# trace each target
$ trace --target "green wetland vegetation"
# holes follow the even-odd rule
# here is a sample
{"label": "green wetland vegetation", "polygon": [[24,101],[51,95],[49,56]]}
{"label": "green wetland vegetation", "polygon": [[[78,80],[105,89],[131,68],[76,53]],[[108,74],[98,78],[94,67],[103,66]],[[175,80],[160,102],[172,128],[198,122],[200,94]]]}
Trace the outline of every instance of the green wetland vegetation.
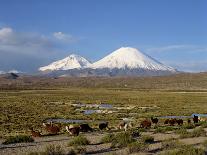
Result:
{"label": "green wetland vegetation", "polygon": [[[169,92],[153,90],[126,90],[122,91],[100,88],[63,88],[65,89],[45,90],[20,90],[0,91],[0,104],[1,108],[0,119],[1,126],[0,133],[1,137],[18,133],[25,133],[30,127],[41,128],[42,123],[45,119],[52,118],[82,119],[90,120],[94,119],[93,124],[100,120],[107,120],[112,123],[113,123],[122,118],[127,117],[134,117],[138,121],[141,119],[153,116],[184,115],[189,116],[194,113],[206,113],[207,105],[207,93],[193,92],[179,93],[181,92]],[[114,106],[133,107],[129,109],[122,109],[110,114],[105,114],[101,115],[97,113],[87,115],[75,110],[75,106],[70,105],[77,102],[88,103],[88,104],[95,103],[108,103]],[[141,107],[150,107],[148,108],[139,108]]]}

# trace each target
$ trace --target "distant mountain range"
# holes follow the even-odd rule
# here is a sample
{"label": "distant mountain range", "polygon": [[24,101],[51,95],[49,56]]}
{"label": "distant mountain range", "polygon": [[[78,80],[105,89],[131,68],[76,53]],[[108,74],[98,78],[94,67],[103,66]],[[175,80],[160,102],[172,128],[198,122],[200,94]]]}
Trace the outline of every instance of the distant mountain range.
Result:
{"label": "distant mountain range", "polygon": [[61,60],[56,61],[46,66],[38,68],[42,75],[53,76],[75,76],[79,77],[96,76],[147,76],[168,75],[177,73],[177,70],[171,67],[165,65],[161,63],[147,55],[134,48],[128,47],[123,47],[116,50],[107,56],[96,62],[92,63],[84,58],[80,56],[73,54]]}

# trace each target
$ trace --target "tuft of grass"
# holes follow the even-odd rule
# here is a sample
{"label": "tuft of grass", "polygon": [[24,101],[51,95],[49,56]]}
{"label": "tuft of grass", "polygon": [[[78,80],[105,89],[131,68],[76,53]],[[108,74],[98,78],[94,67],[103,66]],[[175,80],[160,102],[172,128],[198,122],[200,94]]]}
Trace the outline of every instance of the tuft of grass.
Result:
{"label": "tuft of grass", "polygon": [[205,151],[204,150],[200,148],[196,148],[190,145],[185,145],[183,146],[178,149],[171,150],[160,154],[161,155],[204,155],[205,153]]}
{"label": "tuft of grass", "polygon": [[165,141],[164,141],[160,144],[162,144],[162,148],[167,150],[172,149],[178,148],[182,145],[181,144],[178,140],[167,140]]}
{"label": "tuft of grass", "polygon": [[204,121],[201,125],[202,128],[207,128],[207,122]]}
{"label": "tuft of grass", "polygon": [[[85,154],[86,152],[86,147],[82,146],[74,146],[74,150],[75,154]],[[67,155],[68,155],[68,154],[67,153]]]}
{"label": "tuft of grass", "polygon": [[12,136],[7,138],[3,143],[4,145],[16,143],[34,142],[34,140],[31,136],[23,135],[19,135],[15,136]]}
{"label": "tuft of grass", "polygon": [[120,147],[118,148],[122,147],[125,147],[129,144],[135,141],[132,136],[129,132],[122,132],[117,134],[116,134],[113,139],[111,146],[111,147],[115,148],[113,147]]}
{"label": "tuft of grass", "polygon": [[60,145],[55,145],[57,146],[53,145],[48,145],[46,148],[44,153],[48,155],[64,155],[64,152]]}
{"label": "tuft of grass", "polygon": [[176,130],[175,133],[178,134],[183,135],[187,133],[188,133],[186,128],[180,128]]}
{"label": "tuft of grass", "polygon": [[141,151],[145,151],[148,147],[148,145],[147,144],[140,141],[135,141],[137,142],[133,142],[127,145],[128,151],[129,154],[136,153]]}
{"label": "tuft of grass", "polygon": [[186,124],[181,127],[187,129],[191,129],[195,128],[195,125],[194,124]]}
{"label": "tuft of grass", "polygon": [[[50,145],[46,146],[45,150],[42,152],[31,152],[27,155],[65,155],[65,154],[61,146],[59,145]],[[69,154],[70,152],[69,153],[68,151],[68,155],[72,155],[74,154]]]}
{"label": "tuft of grass", "polygon": [[141,137],[141,141],[143,141],[145,143],[153,143],[154,141],[154,137],[147,135]]}
{"label": "tuft of grass", "polygon": [[170,131],[176,130],[178,128],[171,126],[165,126],[163,127],[157,127],[154,132],[157,133],[164,133]]}
{"label": "tuft of grass", "polygon": [[75,137],[70,141],[68,145],[71,146],[79,146],[86,145],[90,144],[89,140],[85,137],[80,135],[76,137]]}
{"label": "tuft of grass", "polygon": [[189,138],[196,137],[205,136],[206,134],[206,133],[203,128],[197,128],[199,129],[195,129],[191,132],[184,131],[184,132],[180,134],[180,137],[183,138]]}
{"label": "tuft of grass", "polygon": [[108,143],[112,142],[115,136],[114,134],[106,134],[106,135],[102,137],[100,143]]}

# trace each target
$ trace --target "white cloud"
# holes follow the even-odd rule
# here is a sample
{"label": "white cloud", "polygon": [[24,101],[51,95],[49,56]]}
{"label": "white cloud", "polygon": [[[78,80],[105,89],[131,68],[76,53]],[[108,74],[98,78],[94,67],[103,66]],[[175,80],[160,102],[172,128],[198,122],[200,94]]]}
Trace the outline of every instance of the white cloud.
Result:
{"label": "white cloud", "polygon": [[72,42],[76,40],[72,35],[63,33],[64,32],[54,32],[53,35],[55,38],[61,41],[68,42]]}
{"label": "white cloud", "polygon": [[177,52],[178,50],[182,52],[182,51],[185,52],[207,52],[207,47],[195,45],[168,45],[170,46],[165,46],[159,47],[149,48],[145,50],[148,52],[170,52],[175,51]]}
{"label": "white cloud", "polygon": [[7,27],[0,29],[0,53],[13,53],[31,55],[36,56],[40,56],[39,53],[42,56],[49,52],[51,53],[54,49],[55,46],[53,41],[46,37],[42,35],[36,33],[32,33],[16,32],[11,28]]}

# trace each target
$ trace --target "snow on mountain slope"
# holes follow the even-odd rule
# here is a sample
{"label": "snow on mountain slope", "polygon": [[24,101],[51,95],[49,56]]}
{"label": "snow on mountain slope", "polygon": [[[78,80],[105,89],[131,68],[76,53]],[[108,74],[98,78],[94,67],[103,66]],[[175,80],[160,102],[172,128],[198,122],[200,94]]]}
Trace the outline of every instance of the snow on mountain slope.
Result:
{"label": "snow on mountain slope", "polygon": [[4,71],[0,71],[0,75],[2,74],[6,74],[5,73]]}
{"label": "snow on mountain slope", "polygon": [[170,67],[166,66],[150,57],[142,53],[138,50],[134,48],[128,47],[123,47],[119,49],[118,49],[102,59],[90,65],[91,68],[96,69],[107,68],[112,69],[116,68],[121,69],[127,69],[125,68],[132,69],[138,69],[155,70],[168,71],[175,72],[176,70]]}
{"label": "snow on mountain slope", "polygon": [[62,70],[67,70],[71,69],[82,68],[86,67],[91,64],[89,61],[82,57],[78,55],[73,54],[61,60],[56,61],[52,63],[47,66],[41,67],[39,69],[40,71],[44,71],[51,70],[49,71]]}

